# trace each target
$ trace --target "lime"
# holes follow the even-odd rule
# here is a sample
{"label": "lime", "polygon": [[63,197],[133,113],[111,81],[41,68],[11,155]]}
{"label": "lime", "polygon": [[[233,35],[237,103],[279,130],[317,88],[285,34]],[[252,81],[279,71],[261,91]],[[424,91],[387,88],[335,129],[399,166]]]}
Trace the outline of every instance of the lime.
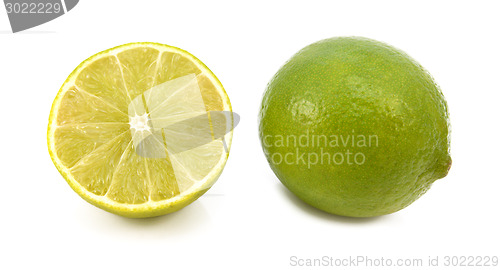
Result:
{"label": "lime", "polygon": [[48,129],[48,148],[54,164],[73,190],[90,203],[107,211],[127,217],[152,217],[175,211],[194,201],[211,187],[220,175],[227,159],[232,136],[232,118],[216,117],[218,125],[228,125],[228,131],[221,136],[214,136],[214,117],[210,116],[216,112],[231,112],[230,101],[221,84],[212,72],[201,62],[186,51],[166,45],[154,43],[130,43],[107,50],[90,57],[78,66],[65,81],[55,99],[50,114]]}
{"label": "lime", "polygon": [[269,83],[262,101],[259,118],[259,134],[263,150],[271,168],[279,179],[291,192],[310,205],[333,214],[357,217],[368,217],[392,213],[408,206],[428,190],[434,181],[446,176],[451,165],[449,150],[449,120],[446,102],[440,89],[426,70],[405,53],[386,44],[370,39],[358,37],[339,37],[320,41],[303,48],[284,64]]}

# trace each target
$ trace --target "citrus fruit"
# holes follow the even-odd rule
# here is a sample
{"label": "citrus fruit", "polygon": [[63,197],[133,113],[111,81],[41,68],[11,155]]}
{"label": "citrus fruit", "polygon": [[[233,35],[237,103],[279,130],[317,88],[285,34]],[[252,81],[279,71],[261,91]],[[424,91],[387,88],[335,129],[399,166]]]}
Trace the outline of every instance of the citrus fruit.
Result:
{"label": "citrus fruit", "polygon": [[262,147],[270,166],[278,178],[291,192],[310,205],[333,214],[357,217],[377,216],[392,213],[408,206],[428,190],[434,181],[446,176],[451,164],[449,152],[449,119],[447,105],[440,89],[426,70],[419,64],[402,51],[381,42],[361,37],[338,37],[320,41],[303,48],[284,64],[269,82],[261,104],[259,118],[259,133]]}
{"label": "citrus fruit", "polygon": [[[221,84],[212,72],[200,61],[188,52],[166,45],[154,43],[130,43],[101,52],[85,60],[71,73],[58,92],[51,109],[48,128],[48,148],[54,164],[73,190],[90,203],[107,211],[127,217],[152,217],[175,211],[194,201],[211,187],[220,175],[227,160],[232,136],[232,119],[231,108],[230,101]],[[222,135],[213,133],[222,126],[227,129]]]}

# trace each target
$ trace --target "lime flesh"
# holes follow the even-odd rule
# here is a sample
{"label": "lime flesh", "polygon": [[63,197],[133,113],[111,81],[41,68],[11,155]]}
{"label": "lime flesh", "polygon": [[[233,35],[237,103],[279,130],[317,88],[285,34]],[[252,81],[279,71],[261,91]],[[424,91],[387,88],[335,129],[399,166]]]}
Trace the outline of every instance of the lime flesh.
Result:
{"label": "lime flesh", "polygon": [[[156,43],[132,43],[116,47],[94,55],[78,66],[66,80],[53,103],[48,125],[48,146],[53,162],[69,184],[81,197],[100,208],[126,217],[152,217],[175,211],[194,201],[211,187],[220,175],[228,156],[224,143],[230,145],[232,132],[228,132],[223,138],[214,138],[199,146],[179,150],[179,143],[194,133],[187,127],[179,127],[174,124],[192,119],[196,116],[207,116],[204,125],[210,128],[212,124],[207,113],[211,111],[231,111],[230,102],[221,84],[209,69],[192,55],[178,48]],[[178,127],[174,131],[167,127]],[[227,125],[233,125],[230,118]]]}

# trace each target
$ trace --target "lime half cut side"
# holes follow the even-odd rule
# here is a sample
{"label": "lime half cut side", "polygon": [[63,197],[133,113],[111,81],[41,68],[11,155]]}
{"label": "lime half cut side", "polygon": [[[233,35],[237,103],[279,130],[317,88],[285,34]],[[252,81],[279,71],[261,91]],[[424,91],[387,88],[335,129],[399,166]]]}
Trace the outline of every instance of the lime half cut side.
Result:
{"label": "lime half cut side", "polygon": [[49,119],[48,134],[48,148],[54,164],[72,188],[83,198],[94,205],[110,212],[127,217],[151,217],[173,212],[191,203],[208,190],[219,177],[227,160],[231,143],[234,120],[229,99],[221,84],[212,72],[199,60],[187,52],[177,48],[157,43],[132,43],[116,47],[94,55],[79,65],[67,79],[54,100]]}

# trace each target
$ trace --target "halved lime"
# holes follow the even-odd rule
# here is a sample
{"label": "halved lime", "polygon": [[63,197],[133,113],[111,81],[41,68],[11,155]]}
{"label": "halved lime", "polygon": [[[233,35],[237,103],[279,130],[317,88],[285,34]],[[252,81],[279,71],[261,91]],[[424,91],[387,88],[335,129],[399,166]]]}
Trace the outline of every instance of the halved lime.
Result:
{"label": "halved lime", "polygon": [[[166,45],[154,43],[130,43],[98,53],[80,64],[65,81],[54,101],[50,114],[48,129],[48,148],[54,164],[72,188],[84,199],[96,206],[113,213],[129,217],[148,217],[161,215],[178,210],[194,201],[211,187],[220,175],[226,162],[231,142],[233,122],[231,113],[221,115],[229,117],[215,117],[217,112],[231,112],[230,101],[221,84],[212,72],[200,61],[188,52]],[[223,125],[226,132],[215,134],[216,127]]]}

